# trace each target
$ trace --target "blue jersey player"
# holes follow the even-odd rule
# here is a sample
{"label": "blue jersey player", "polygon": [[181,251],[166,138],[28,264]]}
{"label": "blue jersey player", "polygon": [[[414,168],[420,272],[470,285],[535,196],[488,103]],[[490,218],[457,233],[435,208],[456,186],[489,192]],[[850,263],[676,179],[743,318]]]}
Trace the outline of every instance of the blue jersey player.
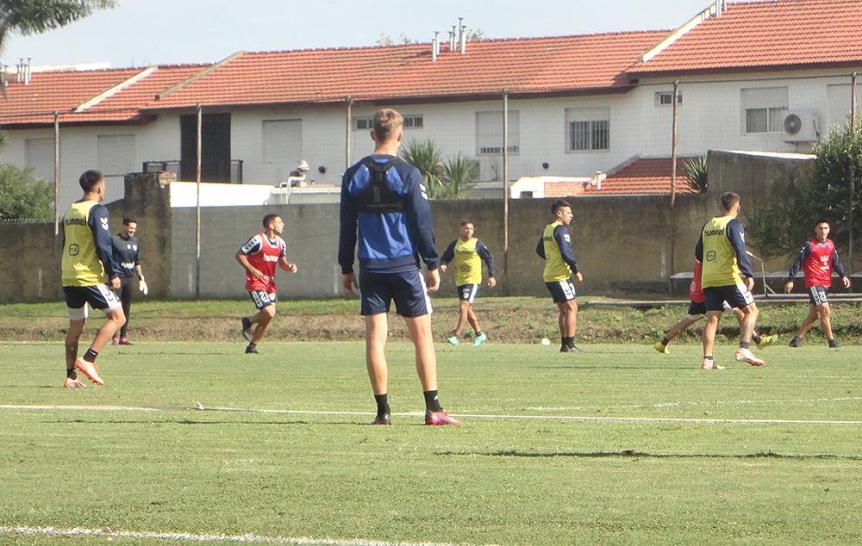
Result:
{"label": "blue jersey player", "polygon": [[[435,291],[439,284],[438,261],[428,198],[420,171],[397,157],[403,134],[403,118],[396,110],[382,109],[375,114],[371,137],[375,144],[374,152],[349,168],[343,175],[340,210],[340,229],[338,261],[342,271],[342,287],[350,294],[361,288],[361,313],[366,323],[366,365],[377,404],[377,414],[372,424],[388,425],[392,423],[388,401],[388,370],[385,355],[385,346],[388,333],[388,314],[392,301],[403,318],[414,346],[416,367],[422,385],[426,406],[425,425],[459,425],[460,421],[451,418],[442,409],[438,398],[436,361],[430,317],[431,305],[426,293]],[[355,257],[359,262],[358,281],[353,269]],[[423,279],[420,260],[427,266]]]}

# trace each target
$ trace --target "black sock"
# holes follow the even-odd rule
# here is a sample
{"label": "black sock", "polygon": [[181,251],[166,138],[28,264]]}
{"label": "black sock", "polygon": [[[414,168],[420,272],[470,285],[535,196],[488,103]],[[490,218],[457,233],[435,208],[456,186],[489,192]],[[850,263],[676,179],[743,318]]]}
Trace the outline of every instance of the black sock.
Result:
{"label": "black sock", "polygon": [[574,338],[573,336],[571,337],[565,337],[564,340],[564,344],[568,347],[574,347]]}
{"label": "black sock", "polygon": [[379,417],[390,413],[390,408],[388,404],[388,393],[378,395],[374,395],[377,405],[377,416]]}
{"label": "black sock", "polygon": [[66,372],[66,377],[70,379],[75,380],[77,379],[77,375],[76,371],[73,367],[72,369],[67,369]]}
{"label": "black sock", "polygon": [[482,334],[482,332],[480,331],[475,331],[474,333],[475,337],[480,337]]}
{"label": "black sock", "polygon": [[742,349],[749,349],[750,347],[750,343],[745,341],[740,341],[739,346]]}
{"label": "black sock", "polygon": [[666,336],[662,338],[661,342],[663,346],[667,346],[670,342],[670,341]]}
{"label": "black sock", "polygon": [[713,355],[705,355],[704,358],[706,360],[714,360],[714,359]]}
{"label": "black sock", "polygon": [[432,412],[437,412],[442,411],[438,396],[438,391],[436,390],[423,391],[424,399],[425,397],[426,410]]}
{"label": "black sock", "polygon": [[95,362],[98,355],[98,353],[92,350],[94,349],[90,348],[84,353],[84,354],[82,358],[86,361],[91,363]]}
{"label": "black sock", "polygon": [[758,334],[754,334],[752,337],[752,341],[756,344],[759,344],[762,340],[762,336]]}

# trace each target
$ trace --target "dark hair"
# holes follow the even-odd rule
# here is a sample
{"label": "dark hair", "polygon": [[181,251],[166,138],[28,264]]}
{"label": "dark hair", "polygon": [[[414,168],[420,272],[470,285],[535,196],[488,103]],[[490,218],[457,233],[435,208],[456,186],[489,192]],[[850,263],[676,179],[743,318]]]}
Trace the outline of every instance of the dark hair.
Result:
{"label": "dark hair", "polygon": [[269,214],[268,214],[263,217],[262,224],[264,228],[268,228],[269,223],[273,221],[276,218],[280,217],[280,214],[271,213]]}
{"label": "dark hair", "polygon": [[720,205],[723,211],[729,212],[740,200],[740,196],[733,192],[726,192],[721,195],[720,200]]}
{"label": "dark hair", "polygon": [[131,223],[136,223],[137,225],[137,221],[135,219],[128,217],[124,217],[122,221],[123,225],[128,225]]}
{"label": "dark hair", "polygon": [[460,224],[462,227],[466,225],[467,224],[471,224],[475,225],[475,223],[473,220],[469,219],[464,219]]}
{"label": "dark hair", "polygon": [[100,181],[104,180],[102,172],[98,170],[87,170],[79,177],[79,184],[83,191],[86,193],[92,192]]}
{"label": "dark hair", "polygon": [[556,212],[561,208],[567,207],[571,208],[571,204],[564,200],[558,199],[553,202],[551,206],[551,213],[556,216]]}

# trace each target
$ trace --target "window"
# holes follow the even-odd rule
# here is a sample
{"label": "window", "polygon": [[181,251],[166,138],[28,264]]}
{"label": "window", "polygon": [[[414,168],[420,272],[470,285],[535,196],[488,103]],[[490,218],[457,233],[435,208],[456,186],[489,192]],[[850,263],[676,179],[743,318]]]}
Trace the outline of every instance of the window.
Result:
{"label": "window", "polygon": [[263,133],[263,163],[268,164],[280,164],[292,166],[298,163],[302,158],[302,119],[293,119],[291,120],[264,120],[262,125]]}
{"label": "window", "polygon": [[[405,129],[418,128],[422,128],[424,124],[423,116],[421,114],[417,115],[403,115],[403,126]],[[373,117],[356,117],[354,120],[354,130],[360,131],[363,130],[373,130]]]}
{"label": "window", "polygon": [[[834,126],[836,125],[843,126],[849,123],[849,119],[851,107],[852,92],[850,84],[835,84],[833,85],[827,85],[828,113],[828,121],[830,125]],[[857,88],[856,92],[857,104],[862,105],[862,95]],[[857,118],[861,117],[857,111]]]}
{"label": "window", "polygon": [[[498,111],[476,112],[476,155],[502,155],[503,133],[503,111]],[[519,110],[508,111],[508,152],[512,154],[519,154]]]}
{"label": "window", "polygon": [[779,87],[777,88],[765,88],[743,89],[741,95],[744,118],[744,134],[783,132],[783,121],[788,109],[788,87]]}
{"label": "window", "polygon": [[610,150],[609,119],[609,108],[599,108],[571,108],[566,110],[567,127],[568,131],[567,137],[568,151]]}
{"label": "window", "polygon": [[[672,106],[673,102],[673,92],[655,92],[655,105],[659,107],[666,106]],[[677,95],[677,104],[680,105],[683,103],[683,96],[680,92]]]}
{"label": "window", "polygon": [[423,128],[423,115],[406,115],[402,118],[405,120],[403,124],[404,128]]}
{"label": "window", "polygon": [[101,171],[106,175],[123,175],[128,172],[136,170],[135,151],[135,136],[127,134],[117,134],[115,135],[98,135],[97,139],[98,143],[98,165]]}
{"label": "window", "polygon": [[33,138],[25,140],[25,166],[34,169],[34,175],[39,178],[45,180],[54,180],[54,138]]}

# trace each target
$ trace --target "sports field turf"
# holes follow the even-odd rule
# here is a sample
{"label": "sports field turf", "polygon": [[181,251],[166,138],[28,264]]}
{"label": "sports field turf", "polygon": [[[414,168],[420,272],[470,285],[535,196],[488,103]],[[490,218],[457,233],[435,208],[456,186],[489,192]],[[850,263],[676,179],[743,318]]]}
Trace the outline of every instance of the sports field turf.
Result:
{"label": "sports field turf", "polygon": [[723,343],[715,353],[724,371],[701,372],[697,345],[672,345],[671,355],[656,354],[650,345],[585,345],[585,354],[570,355],[536,344],[438,345],[441,401],[449,412],[464,419],[463,427],[422,427],[422,398],[408,342],[390,343],[390,390],[394,427],[368,427],[374,408],[363,363],[362,343],[262,343],[260,355],[243,355],[241,343],[145,343],[106,348],[99,360],[107,387],[72,391],[62,389],[62,343],[4,342],[0,407],[0,544],[167,544],[190,543],[384,544],[407,543],[526,544],[657,543],[690,544],[857,544],[862,542],[862,347],[852,345],[836,351],[817,345],[794,349],[781,346],[758,352],[769,364],[762,369],[731,361],[733,344]]}

